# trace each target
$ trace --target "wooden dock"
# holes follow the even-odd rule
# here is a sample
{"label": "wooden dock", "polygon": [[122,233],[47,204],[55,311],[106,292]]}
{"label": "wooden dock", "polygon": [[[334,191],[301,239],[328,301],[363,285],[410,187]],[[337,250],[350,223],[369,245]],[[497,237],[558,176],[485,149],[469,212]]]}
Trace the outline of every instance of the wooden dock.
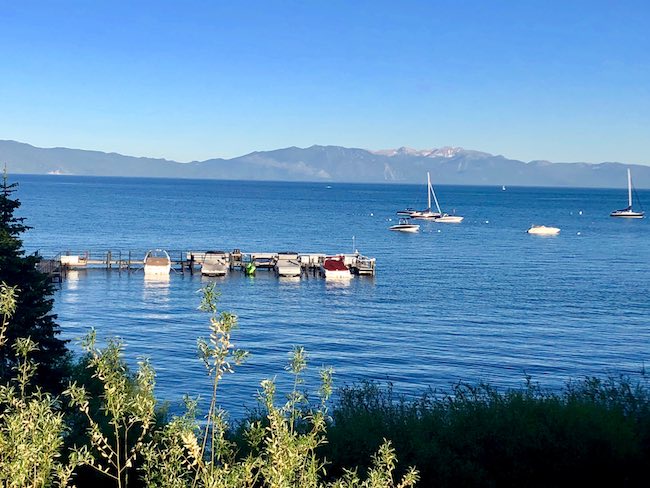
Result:
{"label": "wooden dock", "polygon": [[[50,258],[42,259],[39,265],[39,269],[50,276],[53,281],[63,281],[69,269],[79,269],[114,270],[118,272],[135,273],[144,269],[144,261],[145,251],[97,250],[99,251],[63,251]],[[350,270],[352,274],[363,276],[374,276],[376,272],[376,259],[361,255],[358,251],[354,253],[327,254],[323,253],[297,253],[301,269],[301,275],[319,277],[321,267],[326,258],[339,257]],[[238,249],[224,252],[227,260],[229,271],[233,272],[238,271],[243,273],[246,267],[251,262],[257,270],[275,271],[279,257],[287,253],[279,252],[243,252]],[[180,273],[200,273],[203,262],[208,251],[197,250],[193,251],[167,250],[171,260],[172,269]]]}

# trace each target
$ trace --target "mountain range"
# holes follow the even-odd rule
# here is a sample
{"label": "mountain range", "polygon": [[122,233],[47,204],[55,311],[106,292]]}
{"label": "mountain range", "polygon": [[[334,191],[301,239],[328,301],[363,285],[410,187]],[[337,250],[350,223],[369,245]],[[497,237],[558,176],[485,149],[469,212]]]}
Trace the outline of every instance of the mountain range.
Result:
{"label": "mountain range", "polygon": [[650,166],[625,164],[616,162],[590,163],[554,163],[547,161],[535,161],[525,162],[483,152],[454,147],[420,150],[405,148],[372,151],[365,149],[315,145],[307,148],[292,147],[268,151],[258,151],[231,159],[218,158],[184,163],[163,159],[127,156],[115,153],[63,148],[40,148],[16,141],[0,140],[0,164],[6,163],[9,173],[141,177],[191,178],[251,180],[347,182],[374,183],[382,182],[421,183],[426,180],[425,172],[430,171],[434,184],[589,187],[626,187],[625,167],[631,167],[636,188],[650,188]]}

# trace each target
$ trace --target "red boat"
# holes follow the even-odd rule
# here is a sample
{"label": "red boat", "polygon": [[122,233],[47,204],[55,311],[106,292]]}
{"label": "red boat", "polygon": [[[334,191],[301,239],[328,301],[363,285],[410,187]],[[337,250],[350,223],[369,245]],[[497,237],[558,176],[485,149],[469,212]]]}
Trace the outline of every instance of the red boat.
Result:
{"label": "red boat", "polygon": [[345,265],[343,256],[336,256],[332,257],[326,257],[321,267],[321,272],[323,276],[327,279],[350,279],[352,275],[351,274],[349,269]]}

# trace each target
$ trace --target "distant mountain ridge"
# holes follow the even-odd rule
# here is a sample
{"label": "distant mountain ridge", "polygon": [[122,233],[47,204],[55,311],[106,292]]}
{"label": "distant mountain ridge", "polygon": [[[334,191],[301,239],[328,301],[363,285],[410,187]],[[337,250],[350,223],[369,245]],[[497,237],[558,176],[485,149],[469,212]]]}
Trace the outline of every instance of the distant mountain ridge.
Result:
{"label": "distant mountain ridge", "polygon": [[366,149],[316,145],[306,148],[291,147],[269,151],[258,151],[231,159],[218,158],[184,163],[163,159],[127,156],[115,153],[63,148],[40,148],[16,141],[0,140],[0,164],[6,163],[10,173],[146,177],[295,181],[422,183],[425,179],[425,172],[429,171],[435,184],[480,185],[599,187],[625,187],[625,167],[631,167],[636,188],[650,188],[650,166],[621,164],[617,162],[592,163],[554,163],[547,161],[535,161],[525,162],[483,152],[454,147],[418,150],[405,147],[372,151]]}

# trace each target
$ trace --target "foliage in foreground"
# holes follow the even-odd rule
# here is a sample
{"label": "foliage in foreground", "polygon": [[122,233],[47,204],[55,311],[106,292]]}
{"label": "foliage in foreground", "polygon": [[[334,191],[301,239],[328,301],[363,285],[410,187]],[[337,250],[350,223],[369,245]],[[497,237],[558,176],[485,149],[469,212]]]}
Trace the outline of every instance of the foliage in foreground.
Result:
{"label": "foliage in foreground", "polygon": [[[213,390],[207,415],[201,422],[196,419],[197,400],[187,400],[187,413],[159,427],[154,392],[154,371],[146,361],[141,362],[135,374],[130,375],[124,363],[120,342],[110,340],[104,350],[97,347],[93,333],[83,343],[94,379],[101,384],[100,409],[93,407],[96,402],[85,385],[72,382],[64,394],[69,406],[76,409],[87,425],[88,444],[65,451],[66,420],[59,399],[30,385],[37,367],[29,357],[39,346],[29,338],[18,339],[14,347],[17,360],[14,379],[0,388],[0,478],[3,487],[70,485],[77,467],[86,465],[119,488],[131,485],[153,487],[266,487],[407,488],[418,481],[418,472],[411,467],[398,483],[392,478],[397,462],[390,442],[384,441],[372,459],[371,466],[364,479],[354,470],[346,470],[338,480],[323,481],[326,463],[316,451],[324,443],[328,418],[326,403],[331,392],[331,369],[321,372],[320,404],[311,406],[301,388],[302,375],[306,367],[306,357],[303,348],[295,348],[288,369],[294,377],[294,387],[284,404],[276,407],[276,387],[272,380],[263,381],[260,396],[266,415],[263,421],[252,422],[243,432],[248,444],[247,455],[238,455],[235,443],[230,440],[226,414],[218,406],[218,387],[226,375],[245,359],[247,353],[235,349],[230,338],[238,322],[233,314],[217,311],[214,287],[207,287],[201,309],[210,314],[210,339],[199,341],[199,354],[212,381]],[[6,330],[16,311],[16,290],[3,284],[0,288],[0,347],[4,346]]]}
{"label": "foliage in foreground", "polygon": [[20,201],[12,197],[17,187],[16,183],[9,184],[5,169],[0,186],[0,281],[20,291],[15,296],[15,312],[11,322],[5,323],[4,332],[5,347],[0,347],[0,383],[10,382],[19,361],[15,347],[19,340],[29,338],[38,344],[38,348],[30,352],[36,368],[30,382],[54,393],[59,393],[63,390],[68,368],[68,352],[64,341],[59,338],[60,329],[52,312],[53,303],[52,294],[53,288],[47,276],[35,268],[41,259],[35,255],[25,255],[20,235],[30,228],[24,224],[24,218],[14,216],[14,212],[21,206]]}
{"label": "foliage in foreground", "polygon": [[363,469],[367,453],[374,451],[384,438],[390,438],[401,462],[419,467],[422,486],[647,486],[647,467],[650,460],[650,391],[644,373],[636,381],[628,377],[601,379],[591,378],[568,384],[560,393],[545,391],[528,379],[525,388],[501,392],[485,383],[476,386],[460,383],[447,393],[429,392],[417,400],[409,401],[393,395],[391,388],[369,383],[342,388],[332,411],[333,425],[328,427],[328,441],[323,452],[333,464],[331,472],[337,474],[339,466],[354,465]]}

